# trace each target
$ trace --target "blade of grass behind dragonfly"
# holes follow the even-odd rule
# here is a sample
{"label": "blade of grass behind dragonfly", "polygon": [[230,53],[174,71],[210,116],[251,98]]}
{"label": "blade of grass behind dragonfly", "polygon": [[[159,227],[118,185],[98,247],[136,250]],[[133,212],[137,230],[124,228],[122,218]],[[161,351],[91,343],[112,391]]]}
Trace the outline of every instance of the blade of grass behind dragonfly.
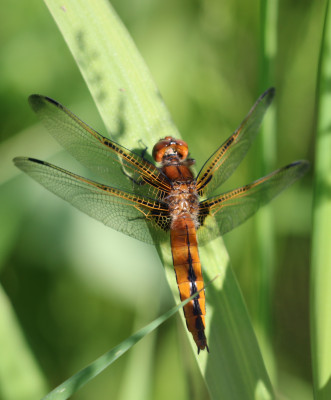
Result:
{"label": "blade of grass behind dragonfly", "polygon": [[[106,368],[112,364],[143,338],[152,332],[164,322],[176,313],[186,304],[198,294],[194,294],[189,298],[174,307],[126,339],[118,345],[101,356],[93,362],[69,378],[45,396],[42,400],[63,400],[67,399],[75,393],[83,386],[102,372]],[[209,282],[206,286],[210,284]]]}
{"label": "blade of grass behind dragonfly", "polygon": [[[179,133],[174,125],[145,64],[126,30],[107,0],[97,1],[69,0],[64,3],[58,0],[46,0],[47,5],[60,29],[85,79],[95,101],[108,131],[120,135],[119,141],[129,148],[136,147],[140,138],[149,148],[161,137],[167,135],[179,137]],[[207,324],[207,331],[211,353],[203,352],[196,358],[212,398],[269,399],[273,398],[272,390],[249,318],[237,284],[229,265],[228,257],[222,240],[218,239],[201,250],[202,261],[206,270],[206,275],[210,278],[221,272],[224,281],[212,283],[207,292],[208,307]],[[169,245],[157,248],[166,268],[167,276],[177,302],[179,302]],[[196,346],[188,335],[196,353]]]}
{"label": "blade of grass behind dragonfly", "polygon": [[[275,360],[272,353],[270,339],[270,335],[272,330],[271,311],[271,304],[273,289],[275,262],[276,253],[275,248],[274,225],[272,210],[272,205],[268,205],[262,208],[254,218],[256,223],[255,227],[256,231],[256,258],[254,262],[254,270],[258,277],[256,280],[257,284],[256,305],[257,306],[255,318],[258,339],[269,374],[273,381],[275,381]],[[261,11],[260,26],[260,54],[259,93],[261,93],[269,87],[275,86],[275,62],[277,51],[278,1],[271,2],[262,0],[260,4]],[[276,113],[277,90],[276,93],[276,99],[270,107],[263,121],[261,134],[257,138],[259,145],[257,167],[258,171],[256,176],[265,176],[271,171],[275,169],[276,147],[276,132],[277,128]]]}
{"label": "blade of grass behind dragonfly", "polygon": [[330,192],[331,180],[331,91],[329,83],[331,79],[331,8],[328,0],[325,10],[325,18],[319,64],[319,73],[317,85],[318,89],[318,106],[315,175],[315,184],[313,214],[312,259],[311,280],[311,321],[312,355],[314,390],[316,400],[325,400],[331,398],[331,313],[331,249],[330,245],[331,207]]}

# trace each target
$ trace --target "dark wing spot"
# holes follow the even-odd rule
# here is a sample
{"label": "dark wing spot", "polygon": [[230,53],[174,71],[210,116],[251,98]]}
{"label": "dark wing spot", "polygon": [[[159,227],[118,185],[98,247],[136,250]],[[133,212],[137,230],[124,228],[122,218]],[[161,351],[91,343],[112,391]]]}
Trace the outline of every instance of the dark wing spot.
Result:
{"label": "dark wing spot", "polygon": [[[199,193],[200,197],[202,194],[203,190],[211,180],[213,176],[213,174],[209,174],[208,178],[207,179],[204,183],[200,188]],[[204,176],[202,179],[203,181]],[[208,173],[204,174],[207,175],[207,174]]]}
{"label": "dark wing spot", "polygon": [[149,216],[154,222],[157,226],[159,226],[162,230],[166,232],[170,230],[170,224],[171,222],[170,217],[168,212],[152,209]]}
{"label": "dark wing spot", "polygon": [[198,219],[199,225],[202,226],[204,225],[204,222],[206,218],[210,213],[210,207],[204,207],[202,211],[201,209],[199,210]]}

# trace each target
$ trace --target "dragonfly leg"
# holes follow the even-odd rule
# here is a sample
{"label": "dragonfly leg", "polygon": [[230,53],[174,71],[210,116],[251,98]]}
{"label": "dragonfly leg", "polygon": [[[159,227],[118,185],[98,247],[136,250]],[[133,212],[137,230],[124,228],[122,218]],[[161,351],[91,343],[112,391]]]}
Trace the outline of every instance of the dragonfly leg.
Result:
{"label": "dragonfly leg", "polygon": [[143,146],[144,147],[141,152],[141,157],[145,160],[146,160],[145,156],[148,148],[148,146],[146,146],[146,145],[141,138],[140,140],[139,138],[139,144],[140,142]]}

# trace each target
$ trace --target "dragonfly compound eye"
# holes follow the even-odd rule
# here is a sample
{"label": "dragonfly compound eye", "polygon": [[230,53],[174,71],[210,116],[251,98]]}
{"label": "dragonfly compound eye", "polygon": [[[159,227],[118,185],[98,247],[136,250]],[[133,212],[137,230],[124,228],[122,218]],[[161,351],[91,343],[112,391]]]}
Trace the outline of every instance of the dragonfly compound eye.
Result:
{"label": "dragonfly compound eye", "polygon": [[185,160],[188,154],[188,146],[186,142],[182,140],[173,138],[173,137],[168,136],[162,139],[154,146],[153,151],[153,157],[156,162],[162,162],[163,158],[166,154],[177,154],[180,158],[181,161]]}

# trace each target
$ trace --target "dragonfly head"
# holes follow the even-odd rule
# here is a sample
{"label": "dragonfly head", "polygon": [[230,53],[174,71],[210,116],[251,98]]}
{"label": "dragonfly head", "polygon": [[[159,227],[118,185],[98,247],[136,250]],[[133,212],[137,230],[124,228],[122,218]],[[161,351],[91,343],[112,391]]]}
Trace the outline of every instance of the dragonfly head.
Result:
{"label": "dragonfly head", "polygon": [[153,157],[156,162],[162,162],[165,156],[167,157],[176,155],[180,161],[184,161],[188,155],[188,146],[186,142],[182,140],[176,139],[170,136],[168,136],[163,139],[159,140],[155,145],[153,149]]}

